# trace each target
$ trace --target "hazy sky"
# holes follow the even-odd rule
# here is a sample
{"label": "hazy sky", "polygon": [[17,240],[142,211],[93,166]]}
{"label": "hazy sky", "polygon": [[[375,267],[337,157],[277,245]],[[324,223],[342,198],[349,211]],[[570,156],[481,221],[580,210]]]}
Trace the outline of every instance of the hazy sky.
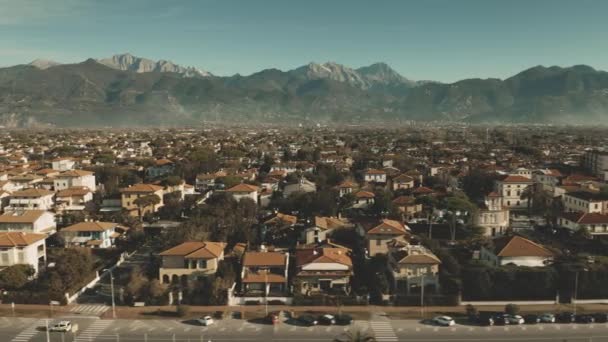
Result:
{"label": "hazy sky", "polygon": [[38,57],[63,62],[78,62],[90,57],[99,58],[125,52],[154,59],[168,59],[183,65],[192,65],[219,75],[246,74],[272,67],[286,70],[314,61],[318,62],[333,61],[355,67],[383,61],[408,78],[450,81],[472,77],[507,77],[534,65],[562,65],[587,64],[599,69],[608,70],[608,0],[442,0],[396,1],[318,0],[161,0],[0,0],[0,66],[26,63]]}

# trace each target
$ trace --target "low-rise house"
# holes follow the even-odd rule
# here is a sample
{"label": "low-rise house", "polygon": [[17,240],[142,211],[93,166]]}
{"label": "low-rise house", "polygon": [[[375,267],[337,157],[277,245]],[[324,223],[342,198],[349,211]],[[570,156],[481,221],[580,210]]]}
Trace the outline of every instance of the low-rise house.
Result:
{"label": "low-rise house", "polygon": [[243,264],[241,276],[242,292],[247,295],[274,296],[284,296],[288,290],[287,286],[289,262],[289,253],[271,252],[246,252],[243,257]]}
{"label": "low-rise house", "polygon": [[298,181],[297,183],[289,184],[285,185],[283,192],[283,197],[286,198],[290,196],[295,193],[305,193],[316,192],[316,184],[302,177]]}
{"label": "low-rise house", "polygon": [[[131,216],[143,216],[148,213],[152,213],[156,212],[164,205],[163,200],[164,191],[163,187],[151,184],[147,184],[139,183],[120,190],[121,194],[121,202],[122,208],[126,210]],[[144,206],[138,206],[137,198],[153,196],[158,196],[161,202]]]}
{"label": "low-rise house", "polygon": [[24,175],[20,175],[9,178],[10,181],[15,184],[15,186],[19,189],[27,188],[31,188],[35,187],[36,184],[42,181],[43,181],[44,177],[38,175],[32,174],[28,174]]}
{"label": "low-rise house", "polygon": [[352,194],[357,187],[357,184],[353,182],[346,180],[337,186],[339,193],[339,197],[342,197],[348,194]]}
{"label": "low-rise house", "polygon": [[164,159],[159,159],[154,161],[154,165],[147,168],[146,171],[146,176],[150,179],[159,178],[157,177],[162,177],[171,173],[174,168],[174,164],[171,160],[163,158]]}
{"label": "low-rise house", "polygon": [[493,249],[487,249],[482,247],[480,253],[480,259],[489,263],[495,266],[502,266],[512,264],[519,266],[538,267],[545,266],[547,262],[553,258],[554,253],[543,246],[520,236],[515,235],[511,236],[504,236],[493,239]]}
{"label": "low-rise house", "polygon": [[354,226],[346,219],[339,218],[333,217],[327,217],[315,216],[314,221],[314,226],[305,228],[302,233],[305,244],[312,244],[322,242],[327,240],[327,236],[337,229],[348,228]]}
{"label": "low-rise house", "polygon": [[394,293],[408,295],[412,293],[419,293],[423,285],[427,294],[439,291],[439,267],[441,263],[438,257],[422,245],[412,245],[405,243],[394,242],[390,244],[389,263],[391,271],[393,283]]}
{"label": "low-rise house", "polygon": [[374,183],[378,183],[385,184],[387,181],[387,175],[386,171],[382,170],[374,169],[369,169],[364,172],[364,178],[365,182]]}
{"label": "low-rise house", "polygon": [[604,235],[608,235],[608,215],[599,213],[570,212],[567,212],[562,214],[558,221],[559,225],[562,227],[568,228],[574,231],[577,231],[581,229],[585,229],[593,236]]}
{"label": "low-rise house", "polygon": [[89,171],[81,170],[68,170],[70,171],[65,171],[54,177],[53,176],[54,188],[55,191],[59,191],[67,189],[73,187],[88,187],[92,192],[96,191],[96,181],[94,173]]}
{"label": "low-rise house", "polygon": [[299,283],[301,293],[307,295],[316,293],[337,294],[350,294],[350,279],[353,273],[353,265],[347,249],[341,248],[327,248],[305,247],[296,250],[296,270],[295,281]]}
{"label": "low-rise house", "polygon": [[0,232],[0,271],[4,268],[20,264],[31,265],[37,275],[39,271],[46,263],[46,249],[45,244],[46,234],[18,232]]}
{"label": "low-rise house", "polygon": [[244,198],[248,198],[252,200],[257,204],[258,202],[258,197],[259,187],[249,184],[241,183],[230,188],[225,191],[232,195],[235,200],[239,201]]}
{"label": "low-rise house", "polygon": [[51,210],[54,206],[54,192],[42,189],[30,188],[13,192],[9,200],[8,210]]}
{"label": "low-rise house", "polygon": [[373,192],[361,190],[356,193],[355,194],[355,200],[353,206],[353,208],[367,208],[373,205],[375,200],[375,195]]}
{"label": "low-rise house", "polygon": [[396,207],[399,212],[403,214],[403,219],[410,220],[415,217],[422,212],[422,204],[416,203],[415,197],[409,196],[400,196],[395,198],[392,202]]}
{"label": "low-rise house", "polygon": [[5,211],[0,217],[0,232],[20,232],[54,234],[56,230],[56,226],[55,215],[51,212],[40,210],[19,210],[17,211]]}
{"label": "low-rise house", "polygon": [[392,185],[393,191],[396,191],[402,189],[406,189],[404,190],[410,189],[414,187],[414,179],[406,174],[402,174],[392,179]]}
{"label": "low-rise house", "polygon": [[380,224],[373,227],[366,232],[366,236],[368,244],[368,252],[370,257],[379,254],[387,254],[389,251],[389,242],[394,240],[401,241],[407,241],[410,235],[410,228],[398,221],[386,219],[383,219]]}
{"label": "low-rise house", "polygon": [[476,226],[482,227],[485,229],[484,234],[486,236],[492,236],[503,235],[509,227],[510,222],[509,209],[502,206],[503,201],[500,195],[495,192],[493,192],[485,196],[484,206],[477,212],[477,215],[473,217],[473,221]]}
{"label": "low-rise house", "polygon": [[209,242],[189,241],[176,246],[162,252],[158,255],[162,258],[161,266],[159,270],[160,281],[165,284],[182,282],[182,284],[186,284],[191,277],[198,276],[203,277],[217,273],[217,271],[220,261],[224,259],[224,251],[226,244],[222,242]]}
{"label": "low-rise house", "polygon": [[93,200],[93,192],[87,187],[74,187],[63,190],[56,192],[55,204],[56,202],[56,211],[81,211],[85,209],[85,205]]}
{"label": "low-rise house", "polygon": [[62,171],[73,170],[75,167],[75,161],[70,158],[57,158],[51,161],[51,166],[53,170]]}
{"label": "low-rise house", "polygon": [[59,233],[64,239],[66,246],[75,247],[106,248],[114,247],[116,241],[126,230],[126,228],[121,226],[117,223],[92,221],[87,221],[85,222],[80,222],[70,226],[61,229]]}

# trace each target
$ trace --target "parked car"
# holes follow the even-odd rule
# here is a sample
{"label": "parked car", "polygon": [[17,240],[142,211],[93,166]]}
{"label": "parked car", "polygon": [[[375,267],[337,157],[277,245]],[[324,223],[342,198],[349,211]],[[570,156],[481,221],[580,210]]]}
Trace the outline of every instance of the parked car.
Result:
{"label": "parked car", "polygon": [[604,313],[594,313],[592,315],[595,320],[596,323],[607,323],[608,321],[608,314]]}
{"label": "parked car", "polygon": [[514,315],[504,314],[505,318],[509,323],[511,325],[517,325],[524,324],[525,322],[524,318],[522,316],[518,315]]}
{"label": "parked car", "polygon": [[332,325],[336,324],[336,321],[335,316],[334,316],[330,314],[324,314],[326,315],[322,315],[318,318],[318,322],[319,324],[328,325]]}
{"label": "parked car", "polygon": [[70,321],[60,321],[49,328],[49,331],[52,332],[68,332],[72,330],[72,325]]}
{"label": "parked car", "polygon": [[555,323],[556,321],[556,316],[550,313],[545,313],[539,316],[540,322],[541,323]]}
{"label": "parked car", "polygon": [[509,324],[509,320],[506,318],[504,314],[497,314],[492,317],[492,319],[495,325],[507,325]]}
{"label": "parked car", "polygon": [[569,312],[561,312],[563,313],[558,313],[555,318],[556,318],[556,322],[561,323],[573,323],[575,320],[575,316],[573,313]]}
{"label": "parked car", "polygon": [[197,321],[200,325],[205,326],[209,326],[213,324],[214,322],[213,318],[210,316],[203,316],[205,317],[198,318]]}
{"label": "parked car", "polygon": [[485,326],[490,326],[494,325],[494,316],[492,315],[485,314],[481,314],[477,317],[476,322],[479,324]]}
{"label": "parked car", "polygon": [[586,314],[580,314],[575,316],[575,322],[578,323],[588,324],[596,322],[595,321],[593,317],[593,316]]}
{"label": "parked car", "polygon": [[535,324],[540,323],[540,319],[538,315],[532,314],[528,314],[523,317],[524,319],[525,324]]}
{"label": "parked car", "polygon": [[347,314],[339,314],[335,316],[335,320],[337,325],[349,325],[351,324],[353,320],[352,316],[351,316]]}
{"label": "parked car", "polygon": [[298,320],[302,325],[307,326],[314,326],[318,324],[318,322],[313,316],[309,315],[301,315],[303,316],[299,316]]}
{"label": "parked car", "polygon": [[448,316],[436,316],[438,317],[434,317],[431,321],[433,324],[446,327],[455,325],[455,323],[454,319]]}
{"label": "parked car", "polygon": [[266,317],[265,321],[271,324],[278,324],[279,322],[279,313],[277,312],[270,312]]}

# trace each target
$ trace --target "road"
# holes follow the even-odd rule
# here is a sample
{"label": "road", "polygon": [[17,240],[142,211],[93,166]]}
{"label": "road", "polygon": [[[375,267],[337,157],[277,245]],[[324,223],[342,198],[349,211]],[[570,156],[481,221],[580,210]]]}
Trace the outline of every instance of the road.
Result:
{"label": "road", "polygon": [[[202,327],[185,321],[149,319],[143,320],[104,320],[93,318],[73,316],[53,319],[51,323],[67,318],[80,327],[77,334],[49,333],[49,342],[131,342],[140,341],[157,342],[258,341],[281,341],[298,342],[331,341],[349,331],[357,330],[375,336],[379,342],[399,341],[422,342],[448,341],[452,342],[483,341],[517,342],[530,341],[608,342],[608,324],[552,324],[497,327],[484,327],[460,325],[447,328],[425,325],[413,320],[391,320],[379,318],[368,321],[356,321],[349,327],[331,326],[303,327],[284,322],[275,326],[233,319],[224,319],[209,327]],[[0,342],[47,342],[45,331],[36,328],[45,324],[44,319],[4,317],[0,319]]]}

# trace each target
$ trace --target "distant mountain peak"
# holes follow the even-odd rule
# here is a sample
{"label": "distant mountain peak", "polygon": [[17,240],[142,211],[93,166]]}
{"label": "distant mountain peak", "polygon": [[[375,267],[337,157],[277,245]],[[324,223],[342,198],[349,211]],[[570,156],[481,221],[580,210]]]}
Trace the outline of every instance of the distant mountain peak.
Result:
{"label": "distant mountain peak", "polygon": [[28,64],[42,70],[47,69],[51,67],[60,65],[62,64],[51,60],[41,59],[36,59]]}
{"label": "distant mountain peak", "polygon": [[167,60],[163,60],[155,61],[150,59],[138,57],[128,53],[118,54],[111,57],[97,60],[100,63],[112,68],[120,70],[127,70],[139,73],[148,72],[171,72],[180,74],[186,77],[208,77],[213,75],[209,72],[192,67],[186,67],[179,65]]}
{"label": "distant mountain peak", "polygon": [[383,62],[378,62],[370,65],[366,66],[356,69],[357,73],[358,72],[370,81],[375,83],[387,85],[388,84],[397,84],[401,83],[411,85],[409,86],[413,86],[417,83],[404,77],[393,69],[387,64]]}

